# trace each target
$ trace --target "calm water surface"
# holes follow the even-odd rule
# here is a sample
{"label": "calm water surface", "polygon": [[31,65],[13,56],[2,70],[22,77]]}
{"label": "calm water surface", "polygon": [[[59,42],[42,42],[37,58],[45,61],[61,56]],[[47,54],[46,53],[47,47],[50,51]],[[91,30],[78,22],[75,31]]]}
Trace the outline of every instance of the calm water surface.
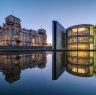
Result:
{"label": "calm water surface", "polygon": [[96,71],[96,52],[88,51],[71,51],[69,52],[41,52],[21,53],[0,53],[0,95],[96,95],[96,75],[95,77]]}

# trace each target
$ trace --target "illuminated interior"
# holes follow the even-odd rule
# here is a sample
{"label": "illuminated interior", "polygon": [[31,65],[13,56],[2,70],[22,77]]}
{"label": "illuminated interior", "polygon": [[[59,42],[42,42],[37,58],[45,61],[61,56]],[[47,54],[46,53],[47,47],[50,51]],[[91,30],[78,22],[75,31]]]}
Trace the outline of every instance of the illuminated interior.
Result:
{"label": "illuminated interior", "polygon": [[77,49],[77,44],[69,44],[68,47],[68,49],[73,49],[71,50]]}
{"label": "illuminated interior", "polygon": [[77,69],[79,68],[72,68],[72,71],[75,72],[81,73],[85,73],[87,71],[85,69],[81,68]]}
{"label": "illuminated interior", "polygon": [[67,68],[67,72],[68,71],[71,73],[81,76],[91,76],[95,73],[94,72],[93,66],[81,66],[68,64]]}
{"label": "illuminated interior", "polygon": [[94,64],[94,60],[95,59],[91,58],[86,59],[82,58],[83,59],[79,58],[69,57],[68,59],[68,63],[73,64],[78,64],[76,63],[84,65],[90,64]]}
{"label": "illuminated interior", "polygon": [[83,51],[71,51],[69,52],[68,53],[68,57],[72,57],[85,58],[93,58],[94,56],[93,52]]}
{"label": "illuminated interior", "polygon": [[70,28],[68,28],[68,36],[67,34],[68,38],[67,44],[69,45],[67,45],[68,47],[68,49],[73,50],[87,50],[94,49],[94,26],[90,25],[82,25],[78,26],[74,26]]}
{"label": "illuminated interior", "polygon": [[78,49],[82,50],[87,49],[85,50],[89,49],[89,45],[87,44],[78,44]]}

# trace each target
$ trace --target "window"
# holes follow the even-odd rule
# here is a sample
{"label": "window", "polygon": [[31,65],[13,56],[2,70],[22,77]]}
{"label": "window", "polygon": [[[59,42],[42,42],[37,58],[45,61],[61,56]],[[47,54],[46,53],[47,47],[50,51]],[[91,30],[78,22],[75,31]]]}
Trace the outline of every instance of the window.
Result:
{"label": "window", "polygon": [[87,44],[78,44],[78,50],[88,50],[89,49],[89,45]]}
{"label": "window", "polygon": [[92,37],[90,37],[90,42],[94,42],[94,38]]}
{"label": "window", "polygon": [[68,58],[68,62],[71,63],[75,64],[74,63],[76,64],[77,63],[77,59],[75,58]]}
{"label": "window", "polygon": [[80,27],[82,28],[78,28],[78,31],[85,31],[85,27]]}
{"label": "window", "polygon": [[68,30],[68,36],[71,36],[71,30]]}
{"label": "window", "polygon": [[78,35],[80,35],[84,34],[84,31],[80,31],[79,30]]}
{"label": "window", "polygon": [[78,28],[78,35],[86,34],[85,33],[85,27],[80,27],[82,28]]}
{"label": "window", "polygon": [[72,44],[67,47],[70,49],[74,49],[72,50],[77,49],[77,44]]}
{"label": "window", "polygon": [[89,37],[78,37],[78,42],[89,42]]}
{"label": "window", "polygon": [[90,26],[90,35],[93,35],[94,27],[92,26]]}
{"label": "window", "polygon": [[77,28],[71,30],[74,32],[77,32]]}
{"label": "window", "polygon": [[68,54],[70,57],[74,57],[72,56],[77,57],[77,51],[71,51],[73,52],[69,52]]}
{"label": "window", "polygon": [[83,58],[88,58],[89,56],[89,52],[83,51],[79,51],[78,53],[78,57]]}
{"label": "window", "polygon": [[78,59],[78,64],[89,64],[89,60],[87,59],[80,58],[82,59]]}
{"label": "window", "polygon": [[72,37],[74,38],[70,38],[68,41],[68,43],[77,42],[77,37]]}
{"label": "window", "polygon": [[90,60],[90,64],[94,63],[94,61],[91,57]]}
{"label": "window", "polygon": [[71,36],[77,35],[77,28],[73,28],[75,29],[72,29]]}
{"label": "window", "polygon": [[90,49],[93,49],[93,44],[90,44]]}
{"label": "window", "polygon": [[90,52],[90,57],[93,57],[93,52]]}

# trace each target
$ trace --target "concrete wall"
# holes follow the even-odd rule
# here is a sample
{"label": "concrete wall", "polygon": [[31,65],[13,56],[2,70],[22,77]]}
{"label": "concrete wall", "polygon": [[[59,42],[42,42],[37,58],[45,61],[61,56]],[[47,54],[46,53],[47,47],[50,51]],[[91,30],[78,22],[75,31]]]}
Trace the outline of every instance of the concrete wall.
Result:
{"label": "concrete wall", "polygon": [[62,50],[66,48],[66,44],[64,40],[66,39],[64,38],[66,34],[66,30],[65,29],[59,22],[55,21],[53,21],[52,24],[52,49],[57,50]]}

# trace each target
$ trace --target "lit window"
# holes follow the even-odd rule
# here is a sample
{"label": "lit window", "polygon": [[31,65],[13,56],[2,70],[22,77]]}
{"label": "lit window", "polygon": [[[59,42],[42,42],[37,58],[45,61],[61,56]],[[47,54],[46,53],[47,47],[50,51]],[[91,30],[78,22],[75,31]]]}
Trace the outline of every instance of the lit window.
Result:
{"label": "lit window", "polygon": [[94,40],[94,38],[90,37],[90,42],[93,42]]}
{"label": "lit window", "polygon": [[78,37],[78,42],[89,42],[89,37]]}
{"label": "lit window", "polygon": [[77,44],[71,44],[73,45],[69,45],[69,49],[74,49],[72,50],[77,49]]}
{"label": "lit window", "polygon": [[70,38],[68,41],[69,43],[76,42],[77,42],[77,38],[73,37],[74,38]]}
{"label": "lit window", "polygon": [[84,52],[81,51],[79,52],[78,53],[78,57],[83,58],[88,58],[89,56],[89,52],[86,52],[82,51]]}
{"label": "lit window", "polygon": [[74,55],[74,57],[77,56],[77,52],[75,51],[73,52],[69,52],[68,55],[69,56],[73,57]]}
{"label": "lit window", "polygon": [[90,26],[90,35],[93,35],[93,30],[94,30],[93,26]]}
{"label": "lit window", "polygon": [[78,31],[85,31],[85,27],[81,27],[83,28],[78,28]]}
{"label": "lit window", "polygon": [[77,28],[73,28],[75,29],[72,29],[71,36],[77,35]]}
{"label": "lit window", "polygon": [[74,32],[77,32],[77,28],[71,30]]}
{"label": "lit window", "polygon": [[74,72],[83,73],[81,74],[85,73],[85,70],[82,68],[74,68],[76,67],[72,68],[72,71]]}
{"label": "lit window", "polygon": [[90,57],[93,57],[93,52],[90,52]]}
{"label": "lit window", "polygon": [[90,75],[93,75],[94,70],[92,65],[90,68]]}
{"label": "lit window", "polygon": [[90,64],[94,62],[94,60],[92,59],[90,59]]}
{"label": "lit window", "polygon": [[90,49],[93,49],[93,44],[90,44]]}
{"label": "lit window", "polygon": [[89,45],[87,44],[78,44],[78,49],[82,49],[81,50],[85,49],[89,49]]}
{"label": "lit window", "polygon": [[68,31],[68,36],[71,36],[71,32],[73,31],[69,30]]}

